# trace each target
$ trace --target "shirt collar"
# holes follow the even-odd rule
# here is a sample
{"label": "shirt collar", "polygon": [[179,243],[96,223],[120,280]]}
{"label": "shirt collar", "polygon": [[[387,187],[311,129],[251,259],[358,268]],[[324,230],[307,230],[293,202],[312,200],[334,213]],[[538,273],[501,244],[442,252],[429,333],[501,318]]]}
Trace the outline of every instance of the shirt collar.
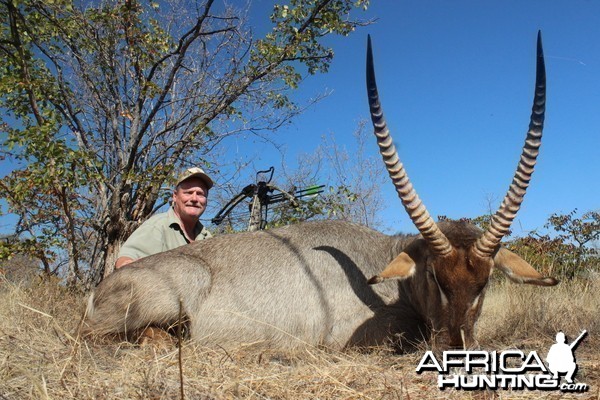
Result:
{"label": "shirt collar", "polygon": [[[176,226],[183,234],[184,231],[183,226],[181,221],[175,213],[172,205],[167,212],[167,218],[169,226],[172,227]],[[195,236],[194,239],[198,237],[198,235],[202,232],[203,228],[202,223],[198,220],[194,228],[194,232]]]}

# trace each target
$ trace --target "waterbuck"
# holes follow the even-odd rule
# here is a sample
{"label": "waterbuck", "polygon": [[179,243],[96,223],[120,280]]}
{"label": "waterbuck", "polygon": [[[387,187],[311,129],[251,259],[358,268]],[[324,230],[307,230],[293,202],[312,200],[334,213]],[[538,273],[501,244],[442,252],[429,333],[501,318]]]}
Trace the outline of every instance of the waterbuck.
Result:
{"label": "waterbuck", "polygon": [[125,334],[130,336],[148,326],[164,327],[177,323],[180,301],[188,322],[189,336],[200,343],[227,346],[252,344],[283,348],[311,345],[323,345],[334,348],[349,346],[368,346],[391,342],[401,347],[434,337],[440,347],[471,347],[476,345],[474,326],[480,314],[491,270],[496,267],[514,282],[548,286],[557,284],[557,280],[542,276],[525,261],[499,244],[518,211],[531,177],[541,141],[545,104],[545,71],[541,40],[538,33],[536,87],[531,121],[520,161],[507,194],[486,232],[464,221],[435,223],[414,190],[399,160],[380,107],[375,80],[370,39],[367,54],[367,88],[372,119],[383,159],[405,209],[421,235],[388,236],[363,226],[344,222],[326,221],[299,224],[271,230],[220,236],[142,259],[113,273],[98,286],[89,300],[86,321],[87,331],[99,334]]}

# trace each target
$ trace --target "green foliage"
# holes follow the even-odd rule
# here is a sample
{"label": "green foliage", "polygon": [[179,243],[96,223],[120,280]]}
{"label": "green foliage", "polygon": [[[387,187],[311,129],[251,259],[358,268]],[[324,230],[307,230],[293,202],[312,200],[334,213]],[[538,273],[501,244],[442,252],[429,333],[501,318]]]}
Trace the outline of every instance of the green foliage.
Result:
{"label": "green foliage", "polygon": [[600,220],[598,212],[588,212],[577,218],[577,209],[567,214],[552,214],[544,228],[551,230],[545,234],[540,234],[534,231],[524,238],[514,240],[511,244],[512,248],[549,276],[556,276],[560,279],[572,279],[578,276],[586,276],[595,271],[600,271],[600,253],[597,248],[591,246],[592,242],[598,239],[600,232]]}
{"label": "green foliage", "polygon": [[[509,239],[503,244],[508,248],[518,254],[532,265],[541,273],[546,276],[551,276],[561,279],[572,279],[578,276],[586,276],[594,272],[600,272],[600,253],[597,242],[600,237],[600,213],[596,211],[587,212],[579,216],[576,209],[567,214],[552,214],[544,226],[548,231],[542,234],[537,231],[533,231],[526,236]],[[483,230],[487,229],[491,221],[491,215],[486,215],[470,219],[465,219]],[[439,216],[440,221],[450,219],[445,216]]]}
{"label": "green foliage", "polygon": [[[317,0],[291,0],[288,5],[280,5],[276,4],[270,18],[274,25],[273,29],[265,38],[258,41],[255,49],[252,53],[251,59],[257,71],[268,65],[274,65],[279,63],[283,60],[290,61],[297,61],[302,60],[310,74],[322,72],[327,72],[331,60],[333,56],[333,50],[320,43],[319,39],[332,33],[346,36],[352,32],[358,24],[349,18],[350,11],[355,7],[367,7],[369,0],[359,0],[354,3],[342,0],[329,1]],[[302,76],[293,65],[286,65],[280,72],[281,79],[291,88],[296,88]]]}
{"label": "green foliage", "polygon": [[552,214],[544,227],[551,230],[547,233],[541,234],[535,231],[523,238],[517,238],[509,243],[509,247],[522,256],[544,274],[550,276],[555,276],[561,279],[571,279],[577,276],[584,276],[595,271],[600,271],[600,253],[597,248],[591,246],[600,236],[600,213],[593,211],[585,213],[579,217],[576,209],[567,214]]}
{"label": "green foliage", "polygon": [[547,228],[551,228],[558,233],[558,237],[564,241],[569,242],[573,242],[580,248],[597,240],[600,238],[600,212],[596,211],[585,212],[580,218],[576,218],[578,211],[576,209],[567,214],[552,214],[545,226]]}
{"label": "green foliage", "polygon": [[298,199],[298,206],[296,207],[289,203],[274,209],[273,214],[268,224],[269,228],[288,225],[300,222],[317,219],[340,219],[344,212],[350,204],[356,201],[357,195],[351,191],[348,187],[342,185],[336,187],[330,186],[325,192],[315,196]]}

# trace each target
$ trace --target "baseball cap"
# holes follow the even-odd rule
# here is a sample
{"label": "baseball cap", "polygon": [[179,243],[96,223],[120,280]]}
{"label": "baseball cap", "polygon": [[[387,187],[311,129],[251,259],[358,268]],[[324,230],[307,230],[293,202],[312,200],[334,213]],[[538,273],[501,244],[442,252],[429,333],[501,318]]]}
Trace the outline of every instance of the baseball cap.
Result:
{"label": "baseball cap", "polygon": [[179,177],[176,184],[176,187],[180,185],[184,181],[191,178],[196,177],[202,179],[206,184],[208,189],[212,188],[213,182],[211,178],[200,168],[196,167],[192,167],[184,171]]}

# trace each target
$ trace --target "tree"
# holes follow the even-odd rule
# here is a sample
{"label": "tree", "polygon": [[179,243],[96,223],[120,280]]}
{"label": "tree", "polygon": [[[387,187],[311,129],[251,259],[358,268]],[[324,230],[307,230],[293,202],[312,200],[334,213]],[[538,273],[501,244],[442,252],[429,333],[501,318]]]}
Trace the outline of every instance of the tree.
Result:
{"label": "tree", "polygon": [[542,243],[546,245],[541,253],[556,260],[554,267],[557,273],[570,280],[579,274],[585,274],[593,271],[597,272],[600,265],[600,253],[595,249],[591,245],[600,238],[600,211],[588,211],[580,215],[576,209],[566,214],[554,213],[549,218],[545,228],[554,230],[553,234],[539,235],[529,235],[530,240],[538,244]]}
{"label": "tree", "polygon": [[252,191],[247,189],[249,184],[258,184],[252,179],[266,181],[272,178],[272,186],[297,196],[295,205],[277,189],[268,193],[276,198],[273,202],[266,201],[267,215],[267,229],[310,220],[325,219],[343,220],[358,223],[374,228],[388,228],[377,217],[383,206],[380,187],[387,179],[379,153],[369,155],[365,146],[372,140],[372,132],[365,128],[367,121],[360,121],[354,135],[354,142],[350,144],[351,150],[339,144],[333,134],[323,136],[319,145],[308,154],[301,154],[298,158],[296,167],[292,169],[284,164],[274,172],[260,171],[255,178],[250,176],[243,182],[230,182],[227,189],[219,192],[215,203],[229,206],[231,201],[236,200],[242,191],[247,196],[225,216],[217,231],[229,233],[247,230],[249,225]]}
{"label": "tree", "polygon": [[322,137],[322,142],[312,154],[303,155],[297,164],[301,167],[287,179],[299,187],[306,187],[319,182],[327,183],[328,187],[325,192],[317,197],[307,199],[300,202],[300,208],[284,207],[279,209],[275,219],[280,224],[310,219],[339,219],[357,223],[374,228],[388,228],[385,223],[376,217],[383,207],[383,201],[381,195],[381,188],[389,179],[383,165],[379,153],[369,154],[366,148],[372,141],[372,131],[366,128],[368,122],[363,120],[359,122],[354,135],[354,141],[352,150],[339,146],[333,134]]}
{"label": "tree", "polygon": [[551,227],[557,232],[562,240],[575,243],[578,249],[583,249],[588,245],[600,238],[600,211],[589,211],[584,213],[581,217],[577,217],[578,211],[576,209],[567,214],[560,214],[556,213],[551,215],[545,227],[547,228]]}
{"label": "tree", "polygon": [[270,17],[273,27],[263,38],[254,38],[244,8],[217,6],[213,0],[197,1],[173,0],[165,2],[122,0],[83,2],[72,0],[0,0],[1,27],[0,49],[6,62],[0,68],[0,106],[3,111],[2,157],[11,162],[15,170],[0,181],[0,195],[18,217],[17,233],[26,232],[48,268],[65,250],[68,263],[66,274],[69,285],[85,279],[90,285],[111,272],[122,241],[141,223],[165,203],[169,193],[160,190],[173,182],[173,173],[190,164],[212,166],[211,151],[224,137],[238,133],[274,130],[301,110],[288,96],[290,90],[298,87],[304,74],[326,73],[334,52],[321,42],[330,34],[347,35],[362,23],[349,17],[353,8],[366,6],[369,0],[291,0],[288,5],[275,5]]}
{"label": "tree", "polygon": [[[600,271],[600,252],[593,246],[600,237],[600,211],[588,211],[579,216],[576,209],[567,214],[553,213],[543,227],[548,230],[545,234],[535,230],[522,237],[515,237],[505,241],[504,246],[517,253],[544,275],[556,277],[560,279],[572,279],[578,276],[583,276]],[[492,215],[487,214],[473,218],[464,218],[464,220],[473,224],[484,230],[489,227]],[[451,220],[445,216],[439,216],[440,221]]]}
{"label": "tree", "polygon": [[[516,237],[506,241],[505,246],[516,252],[531,264],[544,275],[557,277],[561,279],[572,279],[579,275],[584,275],[600,271],[600,252],[591,245],[600,237],[600,213],[596,211],[588,211],[579,216],[577,210],[574,210],[566,214],[553,213],[543,227],[548,231],[541,234],[537,229],[522,237]],[[491,215],[485,215],[467,220],[483,229],[487,229],[491,219]],[[447,217],[441,217],[442,220],[447,220]]]}

